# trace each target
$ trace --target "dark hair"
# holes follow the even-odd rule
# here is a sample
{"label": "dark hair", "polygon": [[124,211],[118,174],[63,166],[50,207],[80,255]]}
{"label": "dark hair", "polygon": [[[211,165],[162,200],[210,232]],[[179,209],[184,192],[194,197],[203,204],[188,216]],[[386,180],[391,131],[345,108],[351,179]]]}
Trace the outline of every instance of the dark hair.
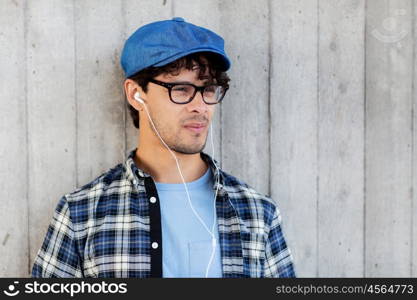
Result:
{"label": "dark hair", "polygon": [[[197,64],[200,68],[199,79],[207,79],[220,85],[228,88],[230,79],[225,71],[222,71],[222,66],[218,56],[216,54],[209,52],[200,52],[196,53],[190,54],[161,67],[149,67],[127,78],[134,80],[142,89],[146,94],[149,80],[161,74],[166,73],[174,76],[179,74],[182,68],[190,70]],[[128,105],[135,128],[139,128],[139,115],[137,110],[129,104]],[[207,66],[209,69],[209,79],[205,75]]]}

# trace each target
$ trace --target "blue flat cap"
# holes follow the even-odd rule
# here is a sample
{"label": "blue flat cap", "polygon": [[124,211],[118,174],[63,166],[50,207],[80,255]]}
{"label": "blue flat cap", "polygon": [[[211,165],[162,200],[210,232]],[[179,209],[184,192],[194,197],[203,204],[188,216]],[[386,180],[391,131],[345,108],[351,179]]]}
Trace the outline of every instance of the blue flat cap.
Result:
{"label": "blue flat cap", "polygon": [[211,52],[217,54],[220,59],[223,71],[229,70],[231,63],[224,50],[224,41],[222,37],[207,29],[184,21],[183,18],[175,17],[171,20],[167,20],[150,23],[139,28],[126,40],[121,57],[121,64],[127,78],[146,68],[151,66],[158,67],[163,66],[180,58],[192,53],[203,52]]}

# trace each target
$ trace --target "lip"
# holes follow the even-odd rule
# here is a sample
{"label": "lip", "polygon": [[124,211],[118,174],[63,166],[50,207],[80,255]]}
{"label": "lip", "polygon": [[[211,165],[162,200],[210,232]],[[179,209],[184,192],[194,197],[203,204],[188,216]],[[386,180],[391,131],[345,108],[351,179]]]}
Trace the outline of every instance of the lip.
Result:
{"label": "lip", "polygon": [[201,133],[207,126],[206,124],[202,123],[191,123],[184,126],[185,128],[197,133]]}

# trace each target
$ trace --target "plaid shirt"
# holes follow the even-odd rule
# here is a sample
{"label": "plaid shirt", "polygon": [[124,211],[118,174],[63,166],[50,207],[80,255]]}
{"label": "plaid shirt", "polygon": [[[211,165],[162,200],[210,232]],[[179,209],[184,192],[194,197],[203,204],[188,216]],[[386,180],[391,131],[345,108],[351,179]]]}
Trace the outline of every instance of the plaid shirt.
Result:
{"label": "plaid shirt", "polygon": [[[44,240],[35,260],[32,271],[32,277],[162,277],[162,245],[161,218],[158,194],[152,177],[136,166],[133,159],[136,150],[132,150],[125,163],[117,165],[88,184],[60,198]],[[217,186],[217,176],[220,176],[216,208],[223,277],[295,277],[291,253],[286,244],[282,231],[280,214],[273,200],[255,191],[249,186],[223,171],[217,172],[211,157],[201,152],[202,159],[208,163],[214,174],[214,191]]]}

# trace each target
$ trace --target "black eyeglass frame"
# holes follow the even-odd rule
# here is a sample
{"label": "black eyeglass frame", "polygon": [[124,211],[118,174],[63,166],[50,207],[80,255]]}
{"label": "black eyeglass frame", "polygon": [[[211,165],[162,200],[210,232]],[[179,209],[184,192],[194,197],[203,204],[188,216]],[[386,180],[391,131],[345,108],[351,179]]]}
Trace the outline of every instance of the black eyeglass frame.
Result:
{"label": "black eyeglass frame", "polygon": [[[191,102],[195,97],[195,96],[199,90],[201,94],[203,101],[208,105],[212,105],[219,104],[223,99],[228,89],[228,87],[222,87],[224,88],[224,92],[222,96],[218,102],[214,103],[208,103],[204,98],[204,91],[207,87],[215,85],[216,86],[220,86],[222,85],[211,84],[203,86],[197,86],[193,84],[189,83],[168,83],[164,82],[154,79],[149,79],[148,81],[153,83],[164,87],[168,89],[169,97],[172,102],[176,104],[186,104]],[[172,88],[179,85],[184,85],[193,86],[194,88],[194,94],[185,102],[177,102],[172,99],[171,92]]]}

